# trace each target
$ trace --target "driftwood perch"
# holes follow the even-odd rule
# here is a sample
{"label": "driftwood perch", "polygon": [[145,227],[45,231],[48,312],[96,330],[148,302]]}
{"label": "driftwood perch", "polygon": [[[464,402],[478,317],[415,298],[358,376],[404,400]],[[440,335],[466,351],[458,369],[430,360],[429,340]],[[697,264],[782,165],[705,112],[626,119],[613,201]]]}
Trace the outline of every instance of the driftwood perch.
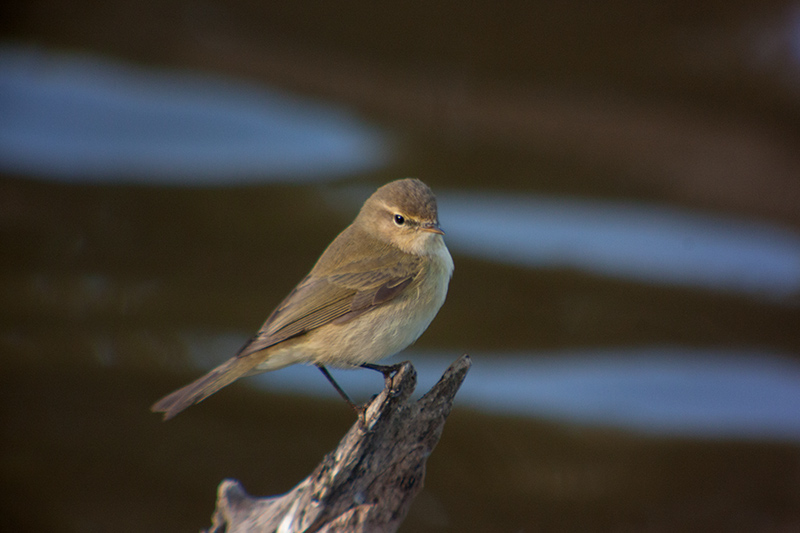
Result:
{"label": "driftwood perch", "polygon": [[415,496],[423,486],[426,460],[438,442],[454,398],[471,364],[470,358],[464,355],[453,363],[434,387],[417,402],[408,400],[416,385],[416,370],[406,361],[393,377],[391,386],[384,389],[369,405],[365,414],[365,422],[357,421],[340,442],[339,446],[325,457],[312,474],[287,493],[280,496],[260,498],[249,496],[238,481],[226,479],[219,485],[216,510],[208,533],[269,532],[361,532],[379,533],[395,531],[404,519]]}

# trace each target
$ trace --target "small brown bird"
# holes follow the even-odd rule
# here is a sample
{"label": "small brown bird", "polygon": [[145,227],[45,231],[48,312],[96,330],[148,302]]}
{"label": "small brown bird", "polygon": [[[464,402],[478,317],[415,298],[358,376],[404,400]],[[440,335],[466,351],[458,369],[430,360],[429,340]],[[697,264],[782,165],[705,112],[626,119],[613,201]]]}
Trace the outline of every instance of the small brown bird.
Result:
{"label": "small brown bird", "polygon": [[436,199],[430,188],[418,179],[403,179],[384,185],[367,199],[353,223],[338,235],[321,256],[311,271],[275,309],[255,336],[244,345],[236,355],[197,380],[163,398],[151,407],[154,412],[163,412],[165,421],[240,378],[300,363],[315,364],[351,406],[356,407],[329,374],[325,366],[345,368],[362,367],[380,371],[387,377],[396,367],[372,364],[402,350],[415,341],[427,328],[444,302],[454,265],[444,241],[438,218]]}

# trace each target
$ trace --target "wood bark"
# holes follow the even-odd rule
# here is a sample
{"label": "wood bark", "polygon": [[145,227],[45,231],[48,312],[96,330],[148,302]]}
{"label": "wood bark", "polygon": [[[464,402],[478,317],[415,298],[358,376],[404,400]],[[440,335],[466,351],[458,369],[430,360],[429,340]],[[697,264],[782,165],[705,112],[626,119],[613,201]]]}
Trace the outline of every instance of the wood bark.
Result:
{"label": "wood bark", "polygon": [[452,364],[433,388],[417,401],[410,399],[416,385],[416,371],[409,362],[405,362],[380,393],[367,406],[363,419],[359,418],[340,442],[337,448],[329,453],[308,477],[285,495],[259,498],[248,495],[238,481],[228,479],[219,484],[216,510],[208,533],[270,532],[347,533],[384,533],[396,531],[405,517],[415,496],[423,487],[426,460],[438,442],[455,396],[471,365],[470,357],[463,355]]}

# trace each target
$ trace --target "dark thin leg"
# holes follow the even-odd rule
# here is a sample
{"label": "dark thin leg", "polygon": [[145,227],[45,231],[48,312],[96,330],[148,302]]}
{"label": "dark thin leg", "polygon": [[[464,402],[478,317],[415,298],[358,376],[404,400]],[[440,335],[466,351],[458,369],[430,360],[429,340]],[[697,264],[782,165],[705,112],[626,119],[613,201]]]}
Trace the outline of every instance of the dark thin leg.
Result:
{"label": "dark thin leg", "polygon": [[383,374],[385,380],[385,384],[388,389],[392,390],[392,379],[394,375],[402,366],[402,364],[388,365],[380,365],[376,364],[364,363],[359,367],[380,372]]}
{"label": "dark thin leg", "polygon": [[363,412],[363,408],[356,405],[334,379],[327,369],[321,365],[316,365],[319,369],[339,394],[347,403],[350,407],[360,414]]}

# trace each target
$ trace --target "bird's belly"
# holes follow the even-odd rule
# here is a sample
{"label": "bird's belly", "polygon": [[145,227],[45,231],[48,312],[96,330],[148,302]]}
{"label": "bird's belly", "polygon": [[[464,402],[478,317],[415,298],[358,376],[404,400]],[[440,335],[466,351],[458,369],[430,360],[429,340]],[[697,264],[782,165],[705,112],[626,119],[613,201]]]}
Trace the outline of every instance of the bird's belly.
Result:
{"label": "bird's belly", "polygon": [[339,367],[357,366],[364,363],[376,362],[397,353],[416,341],[429,325],[435,315],[435,311],[431,313],[415,313],[410,309],[402,310],[402,305],[393,306],[389,305],[368,312],[346,323],[329,325],[310,333],[308,347],[314,350],[314,363]]}
{"label": "bird's belly", "polygon": [[327,325],[307,334],[310,346],[314,346],[315,358],[314,363],[339,367],[348,367],[377,361],[398,353],[417,340],[428,327],[444,302],[449,276],[430,279],[415,288],[407,295],[363,314],[346,323]]}

